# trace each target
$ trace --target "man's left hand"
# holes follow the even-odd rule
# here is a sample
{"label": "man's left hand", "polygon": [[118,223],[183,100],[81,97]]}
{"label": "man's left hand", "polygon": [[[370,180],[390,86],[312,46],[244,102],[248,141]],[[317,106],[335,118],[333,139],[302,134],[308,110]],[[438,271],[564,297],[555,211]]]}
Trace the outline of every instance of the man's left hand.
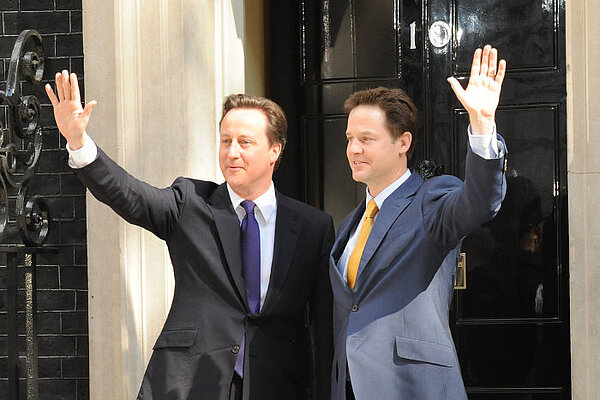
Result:
{"label": "man's left hand", "polygon": [[469,114],[472,134],[483,135],[492,133],[494,124],[495,112],[498,106],[502,83],[505,75],[506,67],[506,61],[501,59],[498,64],[497,57],[497,49],[493,48],[489,45],[486,45],[483,50],[477,49],[474,54],[469,81],[466,89],[463,89],[457,78],[451,77],[447,79],[458,99]]}

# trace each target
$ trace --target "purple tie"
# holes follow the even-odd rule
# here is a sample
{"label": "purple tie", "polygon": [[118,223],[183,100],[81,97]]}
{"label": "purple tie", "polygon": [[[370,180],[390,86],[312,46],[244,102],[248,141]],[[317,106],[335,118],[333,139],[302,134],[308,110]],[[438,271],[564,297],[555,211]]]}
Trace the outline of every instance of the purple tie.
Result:
{"label": "purple tie", "polygon": [[[255,203],[251,201],[246,200],[241,203],[247,215],[243,218],[241,226],[241,247],[243,271],[245,283],[247,300],[251,313],[257,313],[260,308],[260,284],[261,280],[260,265],[260,233],[258,224],[254,214]],[[245,347],[245,336],[244,334],[236,362],[235,371],[243,378],[243,370]]]}
{"label": "purple tie", "polygon": [[260,233],[258,224],[254,214],[255,205],[252,201],[245,200],[241,204],[247,214],[242,221],[241,228],[241,248],[243,269],[248,303],[251,312],[258,313],[260,306],[260,249]]}

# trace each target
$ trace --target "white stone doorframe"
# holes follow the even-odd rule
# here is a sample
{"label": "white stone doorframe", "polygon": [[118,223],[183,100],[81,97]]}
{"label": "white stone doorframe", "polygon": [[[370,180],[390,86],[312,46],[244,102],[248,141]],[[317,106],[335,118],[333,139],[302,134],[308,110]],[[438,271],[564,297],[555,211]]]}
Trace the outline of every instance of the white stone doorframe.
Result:
{"label": "white stone doorframe", "polygon": [[[193,0],[108,0],[100,1],[84,0],[83,12],[86,98],[99,100],[89,128],[90,134],[106,152],[137,177],[163,187],[178,175],[188,175],[206,179],[218,179],[216,135],[222,99],[225,93],[244,92],[244,0],[197,1]],[[88,245],[90,364],[90,395],[92,400],[134,399],[152,346],[168,310],[173,284],[172,273],[164,246],[149,234],[127,224],[88,196]],[[600,392],[600,269],[600,225],[596,223],[600,193],[600,159],[594,150],[600,148],[600,47],[596,42],[596,21],[600,20],[600,0],[566,0],[568,157],[572,389],[573,399],[595,400]]]}
{"label": "white stone doorframe", "polygon": [[[244,0],[199,1],[195,0],[83,0],[83,11],[86,100],[98,100],[87,132],[106,153],[133,175],[156,186],[166,187],[179,175],[221,181],[217,157],[218,124],[224,94],[245,91],[244,56]],[[164,244],[150,233],[128,224],[88,194],[87,203],[88,235],[90,397],[94,400],[126,400],[135,398],[155,340],[161,329],[170,305],[174,283],[169,258]]]}
{"label": "white stone doorframe", "polygon": [[600,50],[597,37],[597,23],[600,19],[600,0],[565,0],[566,10],[567,76],[567,115],[569,235],[570,307],[571,336],[572,398],[591,400],[599,398],[600,390],[600,295],[600,226],[598,222],[600,209],[600,158],[597,153],[600,148]]}

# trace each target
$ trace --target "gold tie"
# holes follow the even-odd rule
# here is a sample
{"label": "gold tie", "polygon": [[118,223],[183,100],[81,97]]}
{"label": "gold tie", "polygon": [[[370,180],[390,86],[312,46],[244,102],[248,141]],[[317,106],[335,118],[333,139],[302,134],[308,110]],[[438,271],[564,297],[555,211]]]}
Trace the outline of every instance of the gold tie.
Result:
{"label": "gold tie", "polygon": [[379,210],[373,198],[368,203],[364,219],[355,248],[352,252],[348,261],[347,276],[347,283],[351,290],[353,290],[355,283],[358,269],[364,248],[374,223],[374,218]]}

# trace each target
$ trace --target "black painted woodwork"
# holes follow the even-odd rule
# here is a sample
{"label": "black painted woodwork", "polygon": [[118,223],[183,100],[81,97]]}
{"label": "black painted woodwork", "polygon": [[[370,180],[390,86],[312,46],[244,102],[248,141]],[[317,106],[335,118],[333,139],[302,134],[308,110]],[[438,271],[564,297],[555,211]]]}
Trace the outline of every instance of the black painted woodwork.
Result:
{"label": "black painted woodwork", "polygon": [[[285,78],[278,74],[268,94],[276,99],[288,99],[282,105],[290,117],[292,143],[285,152],[295,152],[294,165],[286,165],[285,159],[275,181],[277,186],[333,215],[336,225],[364,196],[364,185],[353,183],[345,155],[345,117],[342,107],[344,99],[355,90],[379,86],[403,87],[413,98],[422,115],[413,164],[426,158],[445,165],[446,172],[463,177],[468,117],[445,80],[452,74],[466,85],[474,48],[491,42],[509,63],[496,120],[498,131],[505,137],[509,151],[507,167],[508,195],[497,217],[465,239],[463,250],[467,255],[467,290],[456,292],[452,313],[452,327],[470,400],[547,400],[570,399],[570,384],[566,151],[565,15],[564,0],[507,1],[453,0],[303,0],[298,7],[288,2],[270,2],[270,31],[298,30],[269,40],[271,70],[286,71]],[[441,49],[430,45],[428,28],[436,20],[444,20],[453,28],[450,43]],[[415,48],[411,50],[410,23],[416,26]]]}

